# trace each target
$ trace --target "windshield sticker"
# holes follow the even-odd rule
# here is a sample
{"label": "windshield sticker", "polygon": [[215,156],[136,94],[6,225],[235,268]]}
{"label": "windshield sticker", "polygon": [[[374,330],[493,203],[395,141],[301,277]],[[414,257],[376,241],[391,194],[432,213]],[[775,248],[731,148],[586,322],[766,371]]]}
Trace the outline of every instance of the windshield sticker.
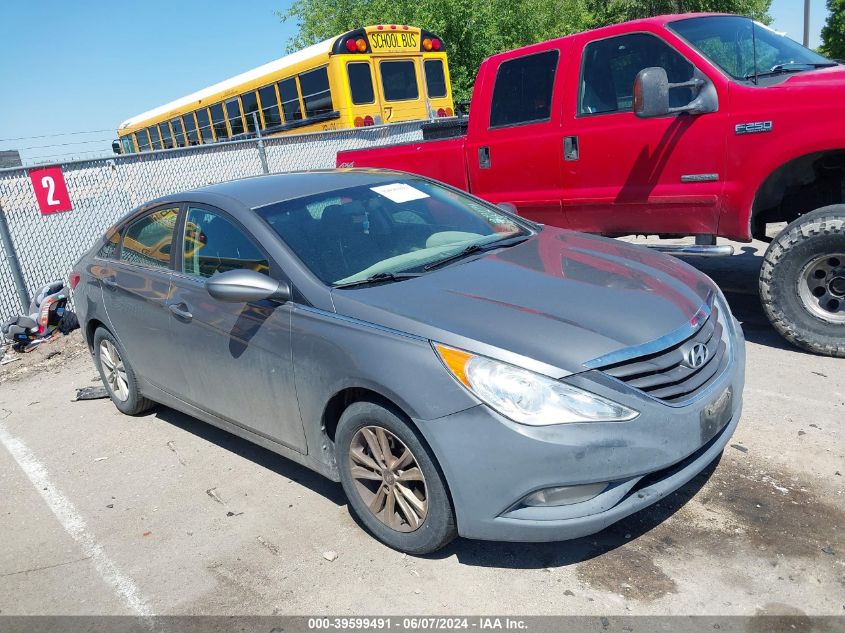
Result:
{"label": "windshield sticker", "polygon": [[405,183],[393,183],[393,184],[371,187],[372,191],[387,198],[393,202],[398,203],[402,203],[414,200],[429,198],[429,195]]}

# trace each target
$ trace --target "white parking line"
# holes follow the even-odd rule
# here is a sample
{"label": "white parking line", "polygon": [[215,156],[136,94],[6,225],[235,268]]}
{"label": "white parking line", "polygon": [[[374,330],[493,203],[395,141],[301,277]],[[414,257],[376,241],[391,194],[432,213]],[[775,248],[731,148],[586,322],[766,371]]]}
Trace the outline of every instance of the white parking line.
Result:
{"label": "white parking line", "polygon": [[98,573],[107,584],[111,586],[123,603],[135,614],[141,616],[149,616],[151,612],[133,580],[119,569],[87,529],[85,522],[70,500],[61,494],[50,479],[48,471],[23,442],[10,434],[4,427],[0,424],[0,441],[17,463],[35,487],[66,532],[78,543],[86,557],[92,560]]}

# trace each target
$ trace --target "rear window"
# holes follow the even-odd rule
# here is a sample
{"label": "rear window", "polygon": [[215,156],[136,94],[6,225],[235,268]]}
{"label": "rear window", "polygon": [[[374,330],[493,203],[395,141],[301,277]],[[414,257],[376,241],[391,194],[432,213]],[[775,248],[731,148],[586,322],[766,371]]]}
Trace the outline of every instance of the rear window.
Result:
{"label": "rear window", "polygon": [[502,63],[498,70],[492,98],[491,109],[490,128],[545,121],[550,118],[555,75],[558,58],[558,50],[552,50],[506,61]]}
{"label": "rear window", "polygon": [[414,66],[414,62],[410,60],[400,60],[396,61],[383,61],[379,64],[385,100],[392,101],[413,100],[418,98],[419,94]]}
{"label": "rear window", "polygon": [[178,208],[170,208],[155,211],[135,221],[126,229],[120,253],[120,260],[153,268],[168,268],[170,263],[170,255],[174,230],[178,214]]}
{"label": "rear window", "polygon": [[429,98],[441,98],[447,96],[447,92],[444,67],[442,60],[437,59],[435,60],[428,60],[424,63],[427,91]]}
{"label": "rear window", "polygon": [[369,62],[355,62],[347,64],[347,70],[352,100],[353,104],[359,105],[373,103],[375,99],[370,66]]}

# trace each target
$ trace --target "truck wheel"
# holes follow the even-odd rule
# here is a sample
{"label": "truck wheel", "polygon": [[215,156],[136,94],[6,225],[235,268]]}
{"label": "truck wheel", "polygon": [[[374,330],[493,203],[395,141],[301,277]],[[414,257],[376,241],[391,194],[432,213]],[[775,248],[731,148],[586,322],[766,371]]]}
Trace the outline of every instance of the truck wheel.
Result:
{"label": "truck wheel", "polygon": [[785,227],[770,245],[764,257],[759,280],[761,301],[768,318],[781,335],[799,347],[820,354],[845,358],[845,205],[833,205],[818,209],[800,217]]}

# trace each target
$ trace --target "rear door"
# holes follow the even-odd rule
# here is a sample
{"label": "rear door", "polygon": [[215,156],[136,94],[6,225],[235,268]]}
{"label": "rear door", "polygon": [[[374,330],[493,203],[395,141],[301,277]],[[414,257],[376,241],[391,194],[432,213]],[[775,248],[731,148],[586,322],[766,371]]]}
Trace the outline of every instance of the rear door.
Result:
{"label": "rear door", "polygon": [[[663,67],[671,83],[682,83],[693,79],[696,68],[681,52],[657,35],[641,31],[599,40],[577,39],[569,74],[580,79],[568,85],[565,109],[564,134],[577,142],[579,153],[565,162],[565,184],[568,194],[565,209],[570,228],[607,234],[652,233],[707,234],[716,233],[725,173],[727,95],[720,94],[720,111],[701,115],[678,114],[659,118],[640,119],[632,112],[633,84],[638,72],[647,67]],[[672,88],[669,94],[672,108],[687,105],[695,96],[690,88]]]}
{"label": "rear door", "polygon": [[168,331],[170,319],[167,305],[170,297],[172,271],[171,262],[174,233],[181,206],[171,204],[159,207],[131,221],[123,231],[119,257],[110,261],[101,278],[105,309],[113,332],[124,348],[137,375],[171,393],[182,377],[180,364],[168,355]]}
{"label": "rear door", "polygon": [[562,210],[562,173],[563,151],[561,128],[561,100],[556,85],[561,74],[563,50],[558,47],[529,53],[501,61],[498,67],[483,71],[486,84],[481,93],[474,97],[466,145],[468,173],[472,192],[494,203],[512,203],[520,214],[537,221],[558,226],[565,225]]}
{"label": "rear door", "polygon": [[376,74],[381,105],[382,123],[391,123],[399,121],[427,119],[429,115],[421,80],[420,56],[394,58],[373,58],[377,70]]}
{"label": "rear door", "polygon": [[303,453],[306,447],[294,384],[291,350],[291,322],[292,302],[280,305],[271,302],[237,303],[219,301],[211,297],[205,288],[205,281],[215,273],[238,269],[250,269],[269,275],[278,276],[279,272],[261,247],[235,219],[219,209],[196,204],[187,204],[181,252],[172,283],[171,344],[173,352],[180,360],[185,379],[180,398],[197,407]]}

